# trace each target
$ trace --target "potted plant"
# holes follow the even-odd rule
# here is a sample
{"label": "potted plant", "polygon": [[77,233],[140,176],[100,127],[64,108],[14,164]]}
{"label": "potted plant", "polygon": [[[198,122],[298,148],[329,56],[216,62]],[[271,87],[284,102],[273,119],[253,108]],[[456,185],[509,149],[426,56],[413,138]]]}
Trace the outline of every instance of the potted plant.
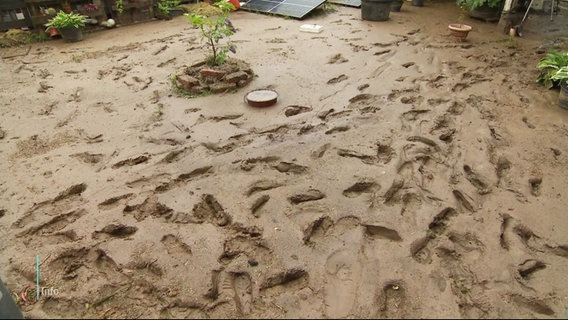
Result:
{"label": "potted plant", "polygon": [[501,11],[504,5],[504,0],[464,0],[465,5],[468,11],[468,15],[471,17],[484,20],[489,22],[492,21],[498,21],[501,15]]}
{"label": "potted plant", "polygon": [[455,38],[459,42],[464,42],[472,28],[471,26],[463,23],[467,9],[467,0],[455,0],[460,9],[460,14],[458,18],[459,23],[450,24],[448,27],[451,33]]}
{"label": "potted plant", "polygon": [[559,105],[564,108],[568,108],[568,52],[559,52],[554,50],[550,50],[545,57],[538,62],[537,67],[541,72],[537,78],[537,82],[549,89],[556,87],[560,87]]}
{"label": "potted plant", "polygon": [[66,13],[63,11],[59,11],[56,15],[45,24],[48,32],[53,28],[57,29],[62,36],[64,40],[68,42],[72,42],[81,41],[83,38],[82,29],[85,25],[86,17],[82,15],[73,13]]}

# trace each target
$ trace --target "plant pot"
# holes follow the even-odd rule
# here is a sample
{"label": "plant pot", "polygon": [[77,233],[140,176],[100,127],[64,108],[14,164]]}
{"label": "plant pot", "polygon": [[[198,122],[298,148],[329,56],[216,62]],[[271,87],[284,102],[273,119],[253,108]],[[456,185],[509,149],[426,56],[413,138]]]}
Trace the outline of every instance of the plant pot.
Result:
{"label": "plant pot", "polygon": [[60,34],[56,28],[51,28],[48,30],[50,38],[52,38],[60,36]]}
{"label": "plant pot", "polygon": [[472,27],[468,25],[464,24],[451,24],[447,27],[450,29],[451,35],[455,37],[458,42],[464,42],[467,36],[472,29]]}
{"label": "plant pot", "polygon": [[560,90],[558,104],[561,108],[568,109],[568,81],[563,81],[560,86]]}
{"label": "plant pot", "polygon": [[362,0],[361,5],[361,14],[362,20],[375,21],[384,21],[388,20],[391,9],[391,4],[392,0]]}
{"label": "plant pot", "polygon": [[82,31],[80,28],[70,27],[66,27],[68,28],[62,28],[58,29],[59,32],[63,38],[65,42],[75,42],[83,40],[83,36]]}
{"label": "plant pot", "polygon": [[424,6],[424,0],[412,0],[412,3],[411,1],[412,6],[416,6],[420,7]]}
{"label": "plant pot", "polygon": [[391,3],[391,12],[400,12],[401,10],[401,8],[404,2],[403,0],[393,0]]}

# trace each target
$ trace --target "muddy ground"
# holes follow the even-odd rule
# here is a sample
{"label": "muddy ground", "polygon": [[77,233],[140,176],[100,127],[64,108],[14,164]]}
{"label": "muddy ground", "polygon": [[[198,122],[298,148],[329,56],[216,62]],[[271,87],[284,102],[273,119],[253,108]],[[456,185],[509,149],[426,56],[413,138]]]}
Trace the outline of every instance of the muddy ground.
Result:
{"label": "muddy ground", "polygon": [[[557,105],[558,92],[535,85],[535,65],[549,46],[567,50],[568,25],[565,17],[529,16],[522,38],[509,39],[488,22],[466,19],[474,28],[465,44],[455,43],[446,27],[460,15],[453,2],[427,2],[425,7],[411,7],[407,1],[400,13],[392,12],[388,22],[361,21],[359,9],[337,7],[338,11],[300,21],[244,12],[232,13],[238,57],[250,63],[257,76],[248,86],[234,93],[188,99],[173,95],[170,78],[178,69],[202,60],[205,48],[183,17],[88,34],[83,42],[68,44],[60,40],[1,51],[0,181],[1,278],[15,294],[35,286],[35,258],[39,255],[43,295],[37,303],[20,302],[26,317],[193,317],[419,317],[470,318],[503,317],[544,318],[566,317],[568,301],[568,222],[567,215],[568,113]],[[277,106],[257,110],[242,101],[247,91],[270,86],[280,94]],[[324,25],[322,34],[298,32],[304,22]]]}

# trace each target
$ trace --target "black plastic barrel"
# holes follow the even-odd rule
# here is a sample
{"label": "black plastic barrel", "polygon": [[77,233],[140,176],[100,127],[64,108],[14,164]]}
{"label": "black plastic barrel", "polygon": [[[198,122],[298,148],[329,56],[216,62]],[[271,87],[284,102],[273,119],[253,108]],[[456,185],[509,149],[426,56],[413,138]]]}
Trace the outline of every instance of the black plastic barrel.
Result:
{"label": "black plastic barrel", "polygon": [[566,81],[564,81],[561,85],[559,97],[559,101],[558,102],[559,106],[565,109],[568,109],[568,82]]}
{"label": "black plastic barrel", "polygon": [[362,0],[361,7],[361,15],[363,20],[374,21],[384,21],[388,20],[391,9],[391,4],[392,0]]}

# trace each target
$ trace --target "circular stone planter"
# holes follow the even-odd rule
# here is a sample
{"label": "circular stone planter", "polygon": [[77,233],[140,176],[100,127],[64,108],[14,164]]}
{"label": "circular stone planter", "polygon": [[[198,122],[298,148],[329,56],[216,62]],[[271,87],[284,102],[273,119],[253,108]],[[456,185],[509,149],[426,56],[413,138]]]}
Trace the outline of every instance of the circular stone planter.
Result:
{"label": "circular stone planter", "polygon": [[222,66],[209,66],[203,61],[197,63],[189,67],[185,67],[175,75],[174,84],[182,93],[191,96],[196,96],[204,94],[215,94],[234,91],[246,86],[252,81],[254,74],[249,64],[241,60],[229,58]]}
{"label": "circular stone planter", "polygon": [[454,36],[458,42],[464,42],[467,36],[472,29],[472,27],[468,25],[464,24],[450,24],[448,27],[453,37]]}

